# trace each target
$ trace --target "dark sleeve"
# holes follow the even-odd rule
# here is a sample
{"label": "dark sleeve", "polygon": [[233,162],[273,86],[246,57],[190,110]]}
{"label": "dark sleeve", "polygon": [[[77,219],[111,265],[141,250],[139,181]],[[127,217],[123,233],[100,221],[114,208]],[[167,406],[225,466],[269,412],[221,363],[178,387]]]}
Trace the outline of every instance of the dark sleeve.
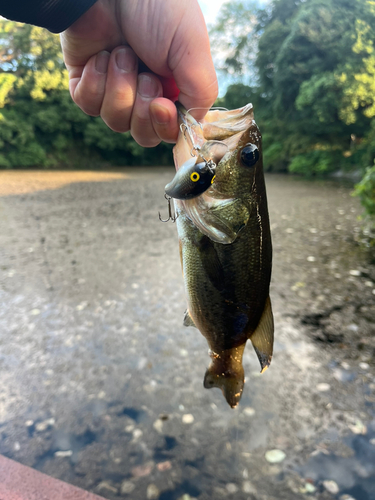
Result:
{"label": "dark sleeve", "polygon": [[97,0],[0,0],[0,15],[4,16],[5,18],[47,28],[50,32],[59,33],[65,30],[87,11]]}

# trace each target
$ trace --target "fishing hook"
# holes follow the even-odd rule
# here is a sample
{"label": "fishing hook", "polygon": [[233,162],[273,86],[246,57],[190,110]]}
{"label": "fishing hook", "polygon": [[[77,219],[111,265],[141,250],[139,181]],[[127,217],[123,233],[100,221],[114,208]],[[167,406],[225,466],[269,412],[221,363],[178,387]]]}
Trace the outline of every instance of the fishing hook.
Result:
{"label": "fishing hook", "polygon": [[172,197],[169,197],[166,193],[164,196],[168,203],[168,219],[163,220],[159,211],[159,220],[163,222],[167,222],[170,220],[172,220],[172,222],[175,222],[178,216],[179,215],[174,215],[172,214],[171,201]]}

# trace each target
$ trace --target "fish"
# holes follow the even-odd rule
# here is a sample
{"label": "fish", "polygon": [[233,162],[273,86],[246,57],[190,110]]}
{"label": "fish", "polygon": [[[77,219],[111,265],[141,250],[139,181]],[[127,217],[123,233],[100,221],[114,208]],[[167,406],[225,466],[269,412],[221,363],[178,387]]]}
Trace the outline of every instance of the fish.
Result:
{"label": "fish", "polygon": [[[242,362],[246,342],[250,340],[259,360],[262,374],[269,366],[273,355],[274,325],[272,309],[269,293],[272,263],[272,247],[265,182],[263,171],[261,134],[254,120],[252,103],[234,110],[210,110],[199,124],[180,103],[176,103],[180,125],[180,132],[173,152],[176,171],[175,177],[166,187],[166,194],[174,198],[181,264],[187,299],[187,309],[185,313],[183,325],[196,327],[207,340],[211,361],[204,377],[204,388],[220,388],[228,404],[233,408],[237,406],[243,393],[245,376]],[[203,177],[203,182],[197,190],[197,183]]]}

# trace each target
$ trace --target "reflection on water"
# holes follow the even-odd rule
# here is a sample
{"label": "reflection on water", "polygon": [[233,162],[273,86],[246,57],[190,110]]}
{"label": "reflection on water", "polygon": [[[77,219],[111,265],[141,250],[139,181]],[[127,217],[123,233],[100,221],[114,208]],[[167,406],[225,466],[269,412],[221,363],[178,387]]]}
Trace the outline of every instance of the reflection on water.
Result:
{"label": "reflection on water", "polygon": [[243,358],[247,382],[239,408],[231,411],[218,390],[204,390],[202,379],[209,361],[206,342],[196,329],[182,327],[185,300],[174,225],[158,223],[157,213],[164,207],[163,192],[173,169],[129,169],[120,174],[80,173],[59,174],[59,184],[51,188],[49,173],[36,173],[29,190],[30,174],[12,172],[12,190],[0,199],[1,315],[0,348],[0,453],[108,498],[188,500],[235,497],[239,499],[311,498],[371,500],[375,498],[374,325],[374,270],[354,239],[361,210],[347,188],[273,176],[266,178],[274,245],[274,270],[271,294],[276,324],[275,355],[270,369],[260,377],[256,354],[248,347]]}

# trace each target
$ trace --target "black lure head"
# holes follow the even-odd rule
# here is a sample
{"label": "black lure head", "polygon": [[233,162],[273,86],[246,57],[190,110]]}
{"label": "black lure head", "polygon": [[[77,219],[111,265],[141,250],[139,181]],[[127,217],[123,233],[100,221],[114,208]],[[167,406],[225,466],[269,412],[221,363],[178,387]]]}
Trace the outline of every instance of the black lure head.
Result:
{"label": "black lure head", "polygon": [[190,159],[177,171],[175,176],[171,182],[166,185],[165,189],[165,193],[172,198],[183,200],[188,200],[197,197],[208,189],[212,183],[215,173],[215,164],[212,162],[203,161],[196,164],[196,157]]}

